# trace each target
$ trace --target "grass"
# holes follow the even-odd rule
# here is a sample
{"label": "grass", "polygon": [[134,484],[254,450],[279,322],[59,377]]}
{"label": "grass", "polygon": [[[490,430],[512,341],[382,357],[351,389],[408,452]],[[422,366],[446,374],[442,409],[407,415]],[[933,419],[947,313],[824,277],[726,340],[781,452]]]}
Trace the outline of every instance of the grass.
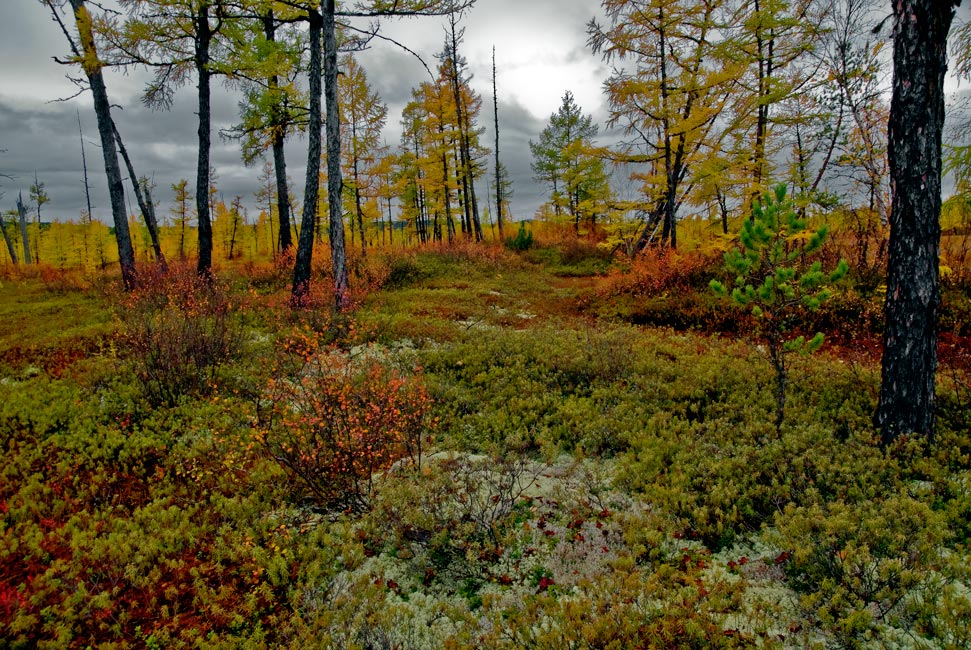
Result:
{"label": "grass", "polygon": [[[785,424],[776,429],[770,365],[757,347],[731,333],[732,315],[708,300],[706,262],[658,260],[622,270],[603,266],[595,250],[574,246],[516,253],[471,247],[371,256],[358,277],[369,284],[351,320],[320,313],[287,314],[284,282],[269,271],[227,270],[218,292],[234,351],[166,404],[145,383],[147,353],[133,359],[123,341],[140,327],[172,327],[151,340],[205,342],[210,321],[193,310],[195,285],[182,286],[180,317],[159,319],[149,310],[114,319],[118,297],[30,277],[0,286],[0,314],[17,328],[4,337],[0,385],[0,437],[5,453],[0,485],[0,647],[664,648],[683,647],[964,648],[970,641],[971,458],[965,366],[948,362],[942,372],[939,441],[933,448],[912,440],[882,452],[870,422],[880,378],[876,362],[836,345],[794,360]],[[320,416],[334,428],[342,417],[386,416],[381,427],[397,426],[382,393],[388,374],[354,372],[377,362],[424,385],[433,400],[423,433],[367,478],[366,505],[338,509],[316,498],[281,460],[273,417],[284,416],[313,431]],[[348,381],[325,413],[318,402],[271,402],[292,387],[322,381]],[[949,355],[961,360],[961,323],[950,330]],[[100,342],[60,358],[79,341]],[[325,444],[292,456],[328,453]]]}

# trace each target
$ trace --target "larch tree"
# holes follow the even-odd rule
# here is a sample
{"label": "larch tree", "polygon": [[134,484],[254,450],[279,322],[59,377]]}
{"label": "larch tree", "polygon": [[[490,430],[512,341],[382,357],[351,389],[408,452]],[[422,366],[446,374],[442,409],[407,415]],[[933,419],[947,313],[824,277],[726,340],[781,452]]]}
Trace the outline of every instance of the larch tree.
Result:
{"label": "larch tree", "polygon": [[341,118],[343,173],[347,180],[344,184],[352,209],[352,214],[358,231],[362,253],[366,254],[367,246],[363,203],[376,195],[380,179],[376,168],[380,160],[381,134],[387,120],[387,107],[369,85],[364,70],[353,56],[345,55],[342,59],[339,95]]}
{"label": "larch tree", "polygon": [[493,47],[492,54],[493,115],[494,119],[494,182],[496,194],[496,220],[500,240],[504,240],[504,212],[508,199],[507,192],[511,187],[511,182],[500,159],[500,142],[499,119],[497,85],[497,73],[495,57],[495,47]]}
{"label": "larch tree", "polygon": [[176,89],[186,84],[194,76],[197,83],[198,124],[197,129],[198,142],[195,191],[198,235],[198,254],[197,271],[200,276],[207,276],[211,273],[213,241],[211,211],[208,200],[210,183],[211,155],[211,78],[226,71],[219,66],[219,51],[226,33],[239,27],[238,17],[232,14],[236,7],[222,0],[118,0],[130,14],[122,26],[115,21],[105,21],[101,27],[120,62],[148,66],[156,71],[144,94],[144,102],[153,108],[170,108]]}
{"label": "larch tree", "polygon": [[182,179],[171,186],[174,196],[175,204],[171,210],[176,225],[179,233],[179,258],[182,262],[186,260],[186,231],[191,219],[190,203],[192,202],[193,197],[188,185],[188,180]]}
{"label": "larch tree", "polygon": [[306,95],[295,83],[302,67],[303,36],[292,22],[281,19],[286,9],[271,1],[251,0],[253,19],[243,22],[242,39],[230,44],[228,66],[243,82],[244,99],[240,104],[241,122],[222,134],[241,141],[244,164],[253,165],[267,150],[271,151],[275,178],[275,203],[279,224],[277,248],[286,254],[293,246],[291,218],[291,200],[287,177],[287,164],[284,144],[288,137],[307,123]]}
{"label": "larch tree", "polygon": [[893,14],[893,77],[889,129],[889,160],[892,189],[884,339],[880,396],[875,418],[884,446],[892,443],[900,436],[915,434],[933,440],[937,349],[937,321],[940,299],[939,269],[942,149],[945,108],[944,80],[947,67],[947,38],[960,0],[895,0],[891,3]]}
{"label": "larch tree", "polygon": [[66,4],[61,0],[42,0],[68,40],[72,56],[66,63],[79,65],[83,71],[92,95],[105,167],[114,228],[123,282],[127,290],[135,289],[137,277],[134,251],[131,240],[120,167],[118,161],[109,102],[103,73],[104,63],[99,56],[93,27],[94,17],[89,10],[85,0],[68,0],[73,14],[77,35],[71,33],[61,14],[61,10]]}
{"label": "larch tree", "polygon": [[768,188],[769,181],[773,174],[772,162],[774,150],[770,142],[773,127],[777,122],[774,112],[781,103],[803,91],[815,78],[817,68],[808,56],[824,32],[823,24],[829,8],[827,0],[734,0],[734,9],[726,22],[728,55],[735,61],[746,66],[747,72],[739,78],[736,92],[737,102],[735,109],[736,128],[746,124],[749,137],[736,139],[747,162],[750,178],[747,202],[749,211]]}
{"label": "larch tree", "polygon": [[34,182],[29,189],[29,196],[31,201],[35,207],[35,222],[37,229],[34,245],[34,263],[40,264],[40,254],[42,231],[41,225],[42,219],[41,215],[43,206],[51,200],[46,191],[46,184],[39,179],[35,170]]}
{"label": "larch tree", "polygon": [[[334,0],[280,0],[278,4],[289,6],[309,22],[308,38],[311,55],[307,73],[310,80],[307,185],[305,194],[300,237],[295,264],[291,303],[298,305],[304,302],[309,290],[313,240],[312,231],[305,240],[305,232],[313,218],[307,212],[315,210],[320,156],[320,79],[323,78],[326,109],[326,159],[331,250],[336,308],[341,311],[348,305],[348,279],[342,215],[342,180],[340,168],[340,130],[339,126],[337,29],[339,19],[344,30],[352,30],[351,19],[376,19],[392,17],[442,16],[461,11],[473,4],[475,0],[360,0],[338,8]],[[318,56],[321,40],[323,44],[322,56]],[[364,35],[373,37],[376,28]]]}
{"label": "larch tree", "polygon": [[613,152],[614,161],[635,165],[634,178],[641,182],[647,218],[635,248],[643,249],[660,225],[662,242],[677,247],[677,213],[702,175],[712,172],[711,164],[702,164],[719,157],[727,125],[719,119],[728,105],[733,85],[741,74],[742,66],[728,58],[721,34],[728,11],[728,0],[652,0],[634,3],[627,0],[605,0],[602,5],[610,21],[605,27],[593,21],[588,25],[589,45],[615,68],[605,84],[610,106],[609,125],[621,126],[627,138]]}
{"label": "larch tree", "polygon": [[477,165],[475,151],[479,132],[473,124],[481,109],[481,99],[474,93],[469,85],[471,79],[466,73],[468,65],[466,59],[459,54],[459,46],[464,38],[464,29],[457,28],[458,14],[453,12],[449,17],[449,29],[444,49],[440,56],[443,62],[442,71],[451,89],[454,104],[458,141],[458,156],[459,160],[457,177],[459,181],[464,216],[463,229],[467,236],[474,236],[477,241],[482,241],[483,237],[474,180],[477,175]]}

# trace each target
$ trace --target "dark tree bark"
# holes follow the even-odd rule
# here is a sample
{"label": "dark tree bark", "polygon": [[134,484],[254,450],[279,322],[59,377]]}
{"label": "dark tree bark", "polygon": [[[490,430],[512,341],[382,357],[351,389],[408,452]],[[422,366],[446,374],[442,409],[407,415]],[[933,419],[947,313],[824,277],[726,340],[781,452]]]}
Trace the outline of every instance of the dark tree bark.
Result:
{"label": "dark tree bark", "polygon": [[450,40],[447,52],[451,59],[450,79],[456,108],[459,144],[458,179],[461,185],[465,225],[464,229],[467,236],[475,235],[476,241],[482,241],[483,237],[474,186],[470,144],[471,138],[471,124],[462,94],[462,83],[458,47],[462,34],[458,33],[456,27],[457,22],[454,12],[450,17]]}
{"label": "dark tree bark", "polygon": [[303,210],[295,261],[291,301],[292,307],[300,307],[305,303],[309,290],[314,239],[315,220],[319,187],[322,118],[321,111],[321,33],[324,22],[319,11],[311,10],[308,14],[309,27],[308,34],[310,56],[308,73],[309,79],[308,161],[306,171]]}
{"label": "dark tree bark", "polygon": [[149,189],[147,183],[143,185],[136,175],[134,168],[116,125],[112,119],[112,130],[121,155],[125,163],[137,202],[148,230],[154,253],[158,262],[163,270],[168,268],[160,244],[157,221]]}
{"label": "dark tree bark", "polygon": [[209,22],[209,3],[201,2],[196,13],[195,56],[195,64],[198,77],[198,150],[196,188],[197,221],[199,250],[198,254],[197,273],[201,276],[211,275],[213,236],[209,205],[211,130],[211,97],[210,46],[214,35]]}
{"label": "dark tree bark", "polygon": [[89,221],[93,218],[90,194],[90,190],[86,160],[86,156],[84,144],[84,138],[79,110],[77,110],[77,115],[78,121],[82,160],[83,174],[83,181],[85,192],[88,220]]}
{"label": "dark tree bark", "polygon": [[123,282],[127,290],[133,289],[137,282],[135,258],[130,236],[129,227],[124,200],[124,189],[117,156],[110,112],[110,106],[102,72],[102,64],[98,58],[92,28],[92,21],[84,0],[70,0],[80,38],[80,53],[82,66],[88,79],[94,102],[94,106],[104,159],[115,233]]}
{"label": "dark tree bark", "polygon": [[[287,184],[284,145],[285,133],[284,118],[278,105],[273,105],[270,116],[270,126],[273,132],[272,145],[276,182],[278,216],[280,225],[279,230],[279,246],[282,253],[286,254],[293,245],[291,227],[289,189]],[[275,42],[276,24],[273,13],[271,9],[263,19],[264,31],[267,41]],[[272,93],[279,87],[279,76],[274,74],[268,80],[269,87]]]}
{"label": "dark tree bark", "polygon": [[892,443],[898,436],[915,434],[933,439],[934,427],[937,321],[940,300],[939,279],[942,132],[944,123],[944,86],[948,32],[960,0],[893,0],[894,26],[894,74],[889,125],[889,161],[892,184],[892,200],[881,390],[875,422],[880,431],[882,445]]}

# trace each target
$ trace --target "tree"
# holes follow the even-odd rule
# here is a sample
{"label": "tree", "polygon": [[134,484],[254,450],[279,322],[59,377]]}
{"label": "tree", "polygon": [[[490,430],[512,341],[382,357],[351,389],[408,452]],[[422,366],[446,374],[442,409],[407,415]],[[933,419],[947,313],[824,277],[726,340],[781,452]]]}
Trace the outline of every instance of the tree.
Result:
{"label": "tree", "polygon": [[175,218],[175,222],[179,230],[179,259],[183,261],[186,259],[186,230],[190,219],[189,204],[193,199],[192,195],[188,187],[188,180],[184,179],[170,186],[174,193],[175,206],[170,210]]}
{"label": "tree", "polygon": [[476,241],[482,241],[483,237],[474,182],[477,172],[474,150],[479,132],[474,127],[474,122],[481,109],[481,99],[474,93],[469,85],[470,79],[465,73],[467,62],[458,52],[458,47],[464,37],[464,29],[457,30],[457,13],[452,13],[449,17],[449,30],[444,49],[440,56],[444,65],[443,70],[451,88],[455,111],[455,119],[458,135],[458,148],[459,160],[457,176],[460,184],[464,215],[463,228],[467,236],[475,236]]}
{"label": "tree", "polygon": [[123,282],[127,290],[133,289],[137,281],[135,261],[124,200],[124,191],[117,155],[110,111],[110,105],[102,72],[104,65],[97,52],[93,29],[93,18],[87,7],[85,0],[69,0],[73,11],[77,33],[77,40],[71,35],[59,12],[64,3],[58,0],[42,0],[49,9],[67,39],[73,55],[68,63],[79,65],[83,70],[93,97],[103,157],[105,165],[115,233]]}
{"label": "tree", "polygon": [[30,200],[34,204],[35,209],[37,232],[35,240],[34,259],[36,264],[40,264],[41,225],[41,215],[42,207],[51,200],[46,191],[46,184],[40,181],[35,170],[34,183],[30,186],[29,191]]}
{"label": "tree", "polygon": [[880,396],[875,418],[884,446],[903,435],[916,434],[933,440],[937,349],[937,318],[940,300],[939,268],[942,144],[944,120],[944,79],[947,66],[947,37],[960,0],[895,0],[892,4],[894,23],[894,70],[889,127],[889,161],[892,189],[884,342]]}
{"label": "tree", "polygon": [[221,0],[118,0],[129,12],[129,18],[121,29],[111,21],[104,22],[104,31],[113,49],[122,59],[123,63],[144,65],[156,69],[154,78],[145,91],[144,100],[148,105],[157,108],[170,108],[177,88],[187,83],[194,72],[197,82],[198,128],[198,147],[195,194],[199,243],[197,272],[201,277],[211,274],[212,254],[212,223],[208,199],[211,141],[211,77],[223,72],[213,54],[219,47],[219,38],[238,24],[231,12],[232,4]]}
{"label": "tree", "polygon": [[743,307],[750,307],[756,324],[756,333],[767,345],[769,357],[776,375],[776,429],[780,429],[783,422],[787,389],[788,357],[795,352],[813,352],[823,344],[823,333],[818,333],[808,341],[791,333],[801,309],[813,311],[832,296],[828,286],[846,275],[849,267],[843,259],[830,274],[824,273],[820,262],[807,263],[807,257],[819,250],[827,236],[826,227],[808,231],[805,219],[801,219],[786,196],[786,185],[779,185],[752,208],[755,220],[744,220],[740,235],[741,249],[730,250],[725,256],[726,267],[736,278],[731,294],[718,280],[712,280],[710,286],[718,294]]}
{"label": "tree", "polygon": [[588,209],[591,198],[603,198],[609,190],[609,185],[602,161],[596,153],[593,143],[599,128],[593,124],[591,115],[584,115],[581,109],[575,102],[572,92],[566,91],[562,99],[561,107],[551,116],[548,124],[541,133],[538,142],[530,141],[529,146],[534,159],[531,165],[537,180],[546,181],[550,186],[550,202],[556,216],[561,216],[564,207],[573,220],[575,231],[579,233],[581,218],[585,213],[591,222],[595,219],[596,211]]}
{"label": "tree", "polygon": [[492,75],[495,145],[494,149],[496,205],[496,219],[500,240],[504,240],[504,211],[511,192],[511,182],[504,166],[500,161],[499,142],[499,117],[496,78],[495,48],[493,45],[492,56]]}
{"label": "tree", "polygon": [[152,199],[151,192],[153,186],[147,177],[137,177],[134,168],[116,125],[113,120],[112,127],[116,142],[129,174],[129,179],[133,189],[149,235],[156,261],[164,271],[167,267],[164,255],[161,249],[159,238],[158,226],[155,213],[155,205]]}
{"label": "tree", "polygon": [[7,229],[6,216],[5,214],[0,216],[0,230],[4,239],[10,259],[14,265],[18,265],[18,260],[12,240]]}
{"label": "tree", "polygon": [[30,265],[32,262],[32,257],[30,251],[27,224],[27,209],[22,199],[22,191],[18,196],[16,204],[19,221],[24,259],[25,264]]}
{"label": "tree", "polygon": [[293,245],[286,157],[284,146],[286,138],[299,127],[306,125],[306,97],[296,86],[295,80],[301,68],[302,37],[296,29],[281,20],[272,3],[263,2],[254,9],[259,19],[244,24],[246,39],[231,49],[229,67],[246,80],[244,87],[244,99],[241,103],[241,123],[223,133],[241,140],[244,164],[250,165],[267,150],[271,150],[276,183],[275,195],[279,224],[279,248],[285,255]]}
{"label": "tree", "polygon": [[727,10],[728,0],[651,0],[637,3],[626,0],[604,0],[603,5],[611,23],[604,27],[593,21],[588,25],[589,45],[609,63],[631,59],[637,64],[615,68],[605,85],[610,105],[609,125],[621,125],[628,139],[613,149],[614,161],[635,164],[633,177],[642,183],[646,220],[636,247],[642,249],[660,225],[662,242],[677,247],[677,213],[703,176],[713,171],[709,162],[719,157],[723,140],[732,123],[724,117],[731,94],[745,67],[728,57],[724,39],[720,34]]}
{"label": "tree", "polygon": [[[375,19],[383,17],[444,15],[463,10],[473,4],[475,0],[396,0],[390,3],[384,0],[362,0],[338,11],[334,0],[308,2],[304,0],[280,0],[284,4],[296,8],[309,23],[309,42],[311,55],[308,70],[310,82],[310,107],[308,135],[307,191],[305,195],[300,238],[295,264],[292,303],[301,304],[309,291],[310,263],[312,258],[313,236],[311,223],[316,205],[320,152],[320,78],[323,77],[327,112],[326,126],[328,201],[330,225],[330,238],[336,307],[340,311],[348,305],[348,281],[342,215],[340,156],[340,132],[338,118],[337,18],[368,18]],[[323,42],[323,57],[318,56],[321,38]],[[311,231],[305,241],[305,232],[309,227]],[[348,23],[342,23],[345,29],[352,29]]]}
{"label": "tree", "polygon": [[736,0],[736,11],[731,19],[737,27],[727,43],[731,58],[746,65],[748,72],[739,78],[738,88],[741,92],[736,112],[740,125],[747,123],[751,139],[741,138],[736,141],[743,149],[750,175],[749,203],[753,205],[766,189],[766,181],[772,176],[770,139],[774,107],[805,90],[815,77],[815,66],[801,66],[823,32],[822,24],[827,12],[827,2],[818,0]]}
{"label": "tree", "polygon": [[347,55],[342,58],[342,73],[339,83],[341,113],[343,173],[348,180],[343,186],[352,200],[353,214],[358,230],[362,252],[366,253],[367,247],[365,231],[363,201],[375,195],[379,180],[377,173],[381,135],[387,116],[387,107],[369,85],[364,71],[353,56]]}

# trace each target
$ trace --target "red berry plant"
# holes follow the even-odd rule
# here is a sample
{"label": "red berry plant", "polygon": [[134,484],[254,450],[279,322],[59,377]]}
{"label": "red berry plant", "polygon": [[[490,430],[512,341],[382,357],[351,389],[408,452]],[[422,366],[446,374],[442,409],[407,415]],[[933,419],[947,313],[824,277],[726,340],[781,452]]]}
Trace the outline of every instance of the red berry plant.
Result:
{"label": "red berry plant", "polygon": [[409,374],[396,369],[371,351],[353,353],[334,347],[321,346],[311,335],[296,334],[284,341],[280,358],[259,404],[257,419],[258,437],[266,454],[284,468],[294,480],[300,497],[308,497],[316,507],[328,510],[361,511],[368,509],[376,475],[387,470],[397,461],[407,459],[416,466],[420,460],[423,438],[430,427],[429,412],[432,403],[417,371]]}

